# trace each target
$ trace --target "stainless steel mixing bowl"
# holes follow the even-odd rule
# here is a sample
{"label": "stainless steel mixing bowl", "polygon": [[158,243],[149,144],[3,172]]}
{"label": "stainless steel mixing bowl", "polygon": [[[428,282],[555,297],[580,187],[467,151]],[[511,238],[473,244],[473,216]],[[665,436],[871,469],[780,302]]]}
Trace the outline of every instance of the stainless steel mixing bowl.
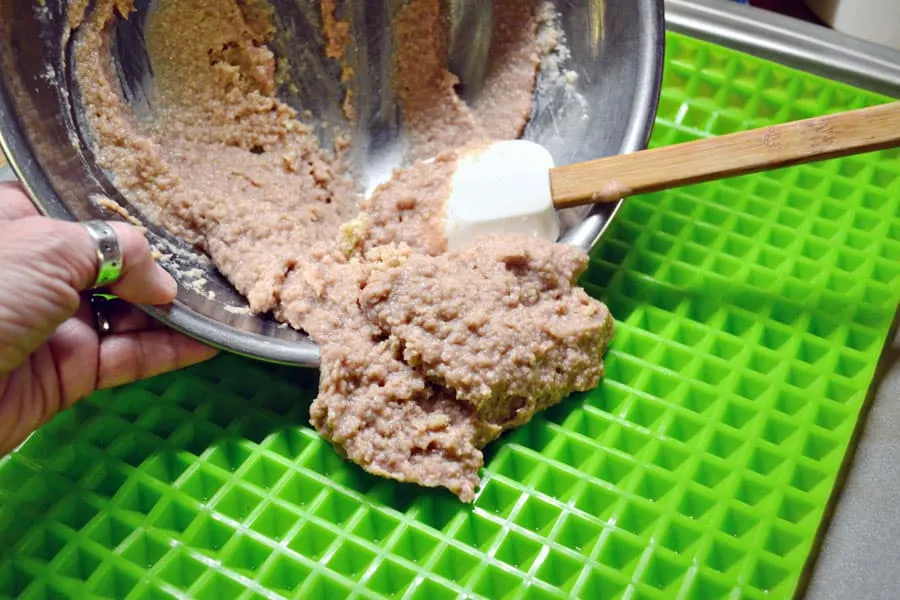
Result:
{"label": "stainless steel mixing bowl", "polygon": [[[66,0],[0,0],[0,142],[15,172],[38,207],[49,216],[73,221],[112,217],[94,203],[97,197],[110,197],[140,219],[141,211],[130,204],[92,160],[70,67],[72,36],[66,35]],[[524,136],[547,147],[559,165],[643,149],[650,135],[658,101],[664,45],[663,0],[555,0],[571,56],[565,66],[577,74],[574,93],[555,78],[540,76],[534,112]],[[142,218],[154,247],[178,248],[176,276],[195,267],[203,269],[202,288],[183,280],[176,303],[166,308],[145,308],[150,314],[174,328],[226,350],[269,361],[308,366],[318,365],[318,348],[307,336],[278,324],[269,317],[248,315],[245,302],[226,280],[194,250]],[[358,166],[373,179],[395,165],[400,133],[397,112],[386,81],[391,69],[389,14],[404,0],[344,0],[338,9],[352,14],[358,51],[357,77],[349,84],[365,102],[359,107],[359,124],[353,128],[353,157]],[[293,86],[285,86],[282,99],[313,114],[324,142],[336,126],[347,126],[339,106],[344,93],[338,65],[324,57],[317,0],[274,0],[279,34],[273,50],[305,60],[289,60]],[[152,84],[152,67],[141,45],[141,29],[155,1],[137,0],[137,14],[119,24],[113,34],[113,47],[123,91],[132,102],[140,101],[144,87]],[[459,68],[478,73],[486,45],[473,29],[484,15],[477,13],[491,4],[486,0],[448,0],[462,25],[450,29],[473,42],[451,40],[451,47],[471,50],[452,56]],[[562,241],[588,249],[595,244],[619,208],[616,204],[564,215],[566,230]]]}

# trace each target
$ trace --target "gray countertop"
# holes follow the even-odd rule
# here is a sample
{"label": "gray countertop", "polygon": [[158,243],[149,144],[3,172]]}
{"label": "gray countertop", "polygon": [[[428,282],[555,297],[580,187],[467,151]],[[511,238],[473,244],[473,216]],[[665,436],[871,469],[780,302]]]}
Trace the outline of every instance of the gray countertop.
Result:
{"label": "gray countertop", "polygon": [[820,600],[858,598],[867,599],[896,599],[900,588],[900,557],[896,551],[900,536],[900,408],[900,333],[882,358],[882,373],[870,411],[862,424],[863,432],[814,568],[806,598]]}

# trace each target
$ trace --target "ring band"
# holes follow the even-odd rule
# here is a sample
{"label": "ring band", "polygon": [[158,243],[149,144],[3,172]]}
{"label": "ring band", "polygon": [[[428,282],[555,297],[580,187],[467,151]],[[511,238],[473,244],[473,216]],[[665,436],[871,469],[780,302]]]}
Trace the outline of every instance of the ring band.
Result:
{"label": "ring band", "polygon": [[123,265],[123,259],[117,235],[114,229],[107,223],[103,221],[89,221],[82,224],[95,242],[97,251],[98,265],[97,277],[92,289],[104,287],[116,281],[121,277]]}

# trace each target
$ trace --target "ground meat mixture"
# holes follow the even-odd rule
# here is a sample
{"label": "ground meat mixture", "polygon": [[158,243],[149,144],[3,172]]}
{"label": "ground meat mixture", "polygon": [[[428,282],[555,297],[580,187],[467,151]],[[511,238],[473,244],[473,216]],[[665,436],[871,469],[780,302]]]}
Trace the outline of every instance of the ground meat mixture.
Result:
{"label": "ground meat mixture", "polygon": [[[257,313],[268,313],[314,338],[321,345],[321,390],[311,409],[312,425],[352,460],[374,474],[431,487],[446,487],[467,503],[475,498],[484,445],[575,390],[593,388],[603,373],[602,357],[614,329],[608,310],[574,284],[588,261],[580,250],[520,236],[486,237],[459,251],[447,254],[443,229],[444,207],[458,150],[468,144],[519,137],[529,117],[539,55],[536,0],[495,1],[496,25],[484,95],[471,107],[455,95],[456,78],[446,70],[446,29],[438,0],[409,0],[396,14],[395,86],[413,158],[421,159],[364,199],[347,173],[340,148],[320,148],[309,124],[276,97],[278,61],[268,47],[274,34],[268,6],[261,0],[160,0],[145,29],[155,86],[145,105],[126,101],[111,61],[111,27],[134,10],[130,0],[73,1],[68,19],[76,34],[75,69],[97,162],[145,215],[206,252]],[[345,82],[352,78],[350,24],[338,18],[333,0],[321,0],[327,56],[341,60]],[[344,109],[353,118],[352,97],[347,94]]]}
{"label": "ground meat mixture", "polygon": [[431,255],[442,254],[447,248],[447,240],[444,230],[445,213],[444,205],[450,193],[450,182],[456,168],[458,153],[454,151],[445,151],[429,161],[420,161],[408,168],[396,171],[392,179],[376,188],[371,197],[360,202],[360,212],[357,219],[345,226],[345,233],[352,237],[352,245],[359,251],[365,251],[388,243],[402,243]]}
{"label": "ground meat mixture", "polygon": [[457,398],[473,406],[478,418],[501,429],[523,425],[536,412],[560,401],[570,390],[595,388],[603,374],[602,354],[612,334],[612,321],[606,308],[574,284],[588,263],[583,251],[528,237],[508,235],[478,239],[462,251],[436,256],[416,255],[400,266],[372,275],[360,298],[364,315],[401,349],[404,362],[420,370],[428,378],[454,390]]}

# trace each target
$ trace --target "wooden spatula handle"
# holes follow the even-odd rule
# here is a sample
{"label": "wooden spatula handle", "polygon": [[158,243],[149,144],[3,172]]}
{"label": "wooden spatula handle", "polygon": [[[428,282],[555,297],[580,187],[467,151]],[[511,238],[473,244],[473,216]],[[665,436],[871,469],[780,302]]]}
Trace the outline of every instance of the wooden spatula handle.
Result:
{"label": "wooden spatula handle", "polygon": [[556,168],[550,172],[554,204],[558,209],[586,204],[616,201],[626,196],[657,191],[734,176],[798,164],[888,148],[900,145],[900,101],[888,104],[809,119],[650,150]]}

